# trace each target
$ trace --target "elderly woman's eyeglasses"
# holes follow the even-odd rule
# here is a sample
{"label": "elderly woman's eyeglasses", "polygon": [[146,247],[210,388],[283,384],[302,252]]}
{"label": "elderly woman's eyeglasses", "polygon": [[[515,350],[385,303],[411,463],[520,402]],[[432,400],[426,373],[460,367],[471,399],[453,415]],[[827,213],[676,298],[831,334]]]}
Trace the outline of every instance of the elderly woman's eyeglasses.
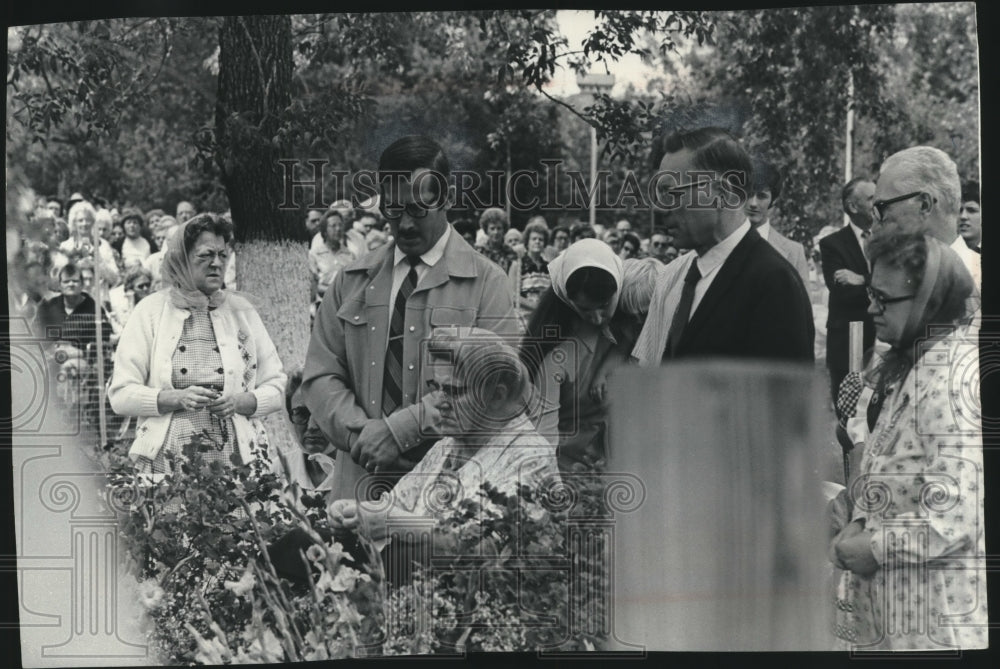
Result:
{"label": "elderly woman's eyeglasses", "polygon": [[887,305],[914,299],[915,295],[909,295],[894,297],[887,296],[869,285],[866,288],[868,297],[871,303],[880,315],[885,312]]}
{"label": "elderly woman's eyeglasses", "polygon": [[873,217],[877,221],[883,221],[885,216],[886,211],[890,205],[916,197],[923,194],[923,191],[918,191],[885,200],[878,200],[873,203],[872,208]]}
{"label": "elderly woman's eyeglasses", "polygon": [[468,386],[457,386],[450,384],[441,384],[432,379],[426,382],[427,388],[432,391],[439,391],[443,392],[452,399],[458,399],[465,395],[468,391]]}
{"label": "elderly woman's eyeglasses", "polygon": [[204,263],[211,263],[217,256],[221,262],[225,263],[228,259],[228,252],[224,251],[213,252],[211,251],[207,251],[196,254],[194,257],[198,261]]}

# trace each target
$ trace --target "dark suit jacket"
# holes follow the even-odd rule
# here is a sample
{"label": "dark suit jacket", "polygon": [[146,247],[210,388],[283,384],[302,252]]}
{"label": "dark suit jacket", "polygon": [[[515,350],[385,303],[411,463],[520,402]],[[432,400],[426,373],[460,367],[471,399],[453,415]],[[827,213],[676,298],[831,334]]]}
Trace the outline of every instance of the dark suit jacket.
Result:
{"label": "dark suit jacket", "polygon": [[835,272],[840,269],[846,269],[864,276],[867,282],[870,278],[869,268],[855,234],[848,224],[841,229],[820,240],[820,251],[824,279],[829,291],[829,307],[827,325],[827,366],[832,370],[846,371],[848,367],[848,343],[849,321],[864,321],[864,349],[869,349],[874,343],[875,334],[872,318],[867,312],[869,303],[865,286],[838,285],[834,279]]}
{"label": "dark suit jacket", "polygon": [[766,241],[752,228],[722,265],[683,332],[673,359],[708,356],[726,356],[752,358],[778,358],[806,361],[814,361],[814,329],[811,306],[807,292],[795,269]]}

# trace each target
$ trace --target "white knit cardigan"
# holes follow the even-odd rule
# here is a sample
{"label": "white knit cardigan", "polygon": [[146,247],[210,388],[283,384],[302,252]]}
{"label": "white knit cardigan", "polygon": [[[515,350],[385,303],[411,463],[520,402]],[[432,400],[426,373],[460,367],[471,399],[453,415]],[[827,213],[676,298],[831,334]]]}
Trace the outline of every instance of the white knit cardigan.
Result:
{"label": "white knit cardigan", "polygon": [[[114,370],[109,390],[111,408],[119,415],[138,417],[135,440],[129,452],[133,460],[143,457],[154,459],[163,447],[171,413],[161,414],[156,407],[159,391],[172,389],[172,358],[190,311],[176,307],[171,303],[167,291],[163,290],[148,296],[136,305],[122,332],[114,360]],[[256,412],[249,417],[238,414],[233,416],[237,446],[245,463],[253,459],[249,446],[259,418],[283,407],[286,376],[274,345],[256,311],[252,309],[234,310],[228,302],[209,312],[221,355],[224,374],[223,395],[252,392],[257,400]]]}

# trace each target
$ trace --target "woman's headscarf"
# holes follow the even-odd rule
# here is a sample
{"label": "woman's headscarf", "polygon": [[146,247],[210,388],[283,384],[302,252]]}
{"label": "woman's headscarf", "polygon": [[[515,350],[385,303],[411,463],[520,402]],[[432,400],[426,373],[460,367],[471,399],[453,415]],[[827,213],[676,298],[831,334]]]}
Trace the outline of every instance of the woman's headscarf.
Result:
{"label": "woman's headscarf", "polygon": [[[917,352],[913,344],[921,337],[942,337],[952,330],[947,326],[956,326],[969,316],[967,300],[972,293],[974,285],[971,275],[958,254],[936,238],[924,235],[927,252],[923,275],[914,297],[911,308],[898,345],[889,350],[866,376],[870,384],[874,380],[876,398],[884,399],[887,387],[897,380],[903,378],[914,365]],[[935,326],[942,328],[935,332],[929,332],[929,328]]]}
{"label": "woman's headscarf", "polygon": [[587,267],[599,268],[608,272],[615,280],[617,287],[610,304],[612,313],[616,311],[623,284],[623,261],[607,244],[596,239],[586,238],[574,243],[549,263],[549,272],[551,277],[553,290],[559,299],[577,311],[567,292],[567,283],[569,278],[576,270]]}
{"label": "woman's headscarf", "polygon": [[952,313],[957,302],[964,303],[973,290],[972,278],[958,254],[934,237],[925,236],[927,254],[923,277],[915,295],[910,313],[901,338],[901,346],[911,346],[916,339],[927,334],[928,326],[946,326],[956,324]]}
{"label": "woman's headscarf", "polygon": [[164,255],[161,267],[161,282],[169,293],[172,304],[181,309],[196,309],[217,308],[225,304],[234,310],[254,309],[250,296],[237,291],[221,289],[208,296],[198,289],[195,282],[192,261],[186,248],[185,235],[187,228],[193,221],[198,221],[197,216],[178,226]]}

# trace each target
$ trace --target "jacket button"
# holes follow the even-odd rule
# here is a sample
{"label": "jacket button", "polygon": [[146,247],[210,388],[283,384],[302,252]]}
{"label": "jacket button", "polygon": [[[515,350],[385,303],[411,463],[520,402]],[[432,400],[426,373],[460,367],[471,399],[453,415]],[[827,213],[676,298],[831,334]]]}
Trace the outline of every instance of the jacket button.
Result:
{"label": "jacket button", "polygon": [[224,372],[224,368],[223,367],[219,367],[218,369],[217,367],[216,373],[221,374],[225,373]]}
{"label": "jacket button", "polygon": [[376,364],[375,360],[374,362],[373,360],[371,363],[372,366],[375,366]]}
{"label": "jacket button", "polygon": [[185,352],[186,350],[186,346],[184,345],[182,345],[178,347],[178,350],[181,352]]}
{"label": "jacket button", "polygon": [[373,405],[375,404],[375,400],[372,400],[371,403]]}
{"label": "jacket button", "polygon": [[187,374],[187,369],[185,368],[181,368],[180,373],[183,374]]}
{"label": "jacket button", "polygon": [[360,317],[357,315],[355,315],[354,318],[354,320],[358,321]]}
{"label": "jacket button", "polygon": [[409,370],[413,370],[415,365],[411,364],[407,366]]}
{"label": "jacket button", "polygon": [[415,326],[410,325],[409,330],[411,332],[415,331]]}

